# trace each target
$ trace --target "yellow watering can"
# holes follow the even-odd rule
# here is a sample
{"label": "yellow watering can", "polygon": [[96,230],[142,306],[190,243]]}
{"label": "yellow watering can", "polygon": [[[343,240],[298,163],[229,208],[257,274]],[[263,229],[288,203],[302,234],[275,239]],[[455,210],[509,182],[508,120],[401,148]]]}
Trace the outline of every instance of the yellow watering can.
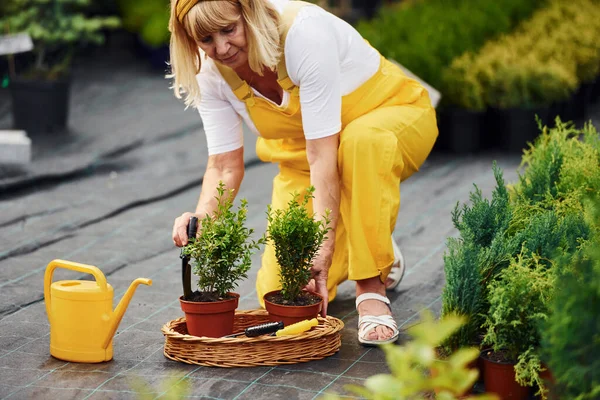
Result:
{"label": "yellow watering can", "polygon": [[[62,260],[54,260],[46,267],[44,282],[44,295],[47,314],[50,325],[50,354],[59,359],[73,362],[94,363],[112,360],[113,354],[113,336],[136,289],[139,284],[152,285],[151,279],[139,278],[133,281],[113,313],[113,287],[107,283],[105,276],[98,267]],[[63,268],[93,275],[96,281],[78,280],[65,280],[52,283],[53,274],[56,268]]]}

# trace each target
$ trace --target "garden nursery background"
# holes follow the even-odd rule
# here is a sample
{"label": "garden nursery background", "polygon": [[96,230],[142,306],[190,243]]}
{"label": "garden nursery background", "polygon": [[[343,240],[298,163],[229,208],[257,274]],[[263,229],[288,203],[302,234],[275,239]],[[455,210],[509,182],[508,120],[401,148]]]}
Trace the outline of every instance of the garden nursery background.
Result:
{"label": "garden nursery background", "polygon": [[[314,1],[352,24],[381,53],[421,79],[441,97],[436,106],[440,135],[432,155],[416,178],[402,184],[402,206],[394,238],[409,261],[407,277],[390,299],[402,332],[398,345],[368,350],[356,345],[356,318],[350,286],[343,286],[329,313],[344,322],[340,351],[326,359],[286,367],[276,363],[253,368],[224,369],[168,360],[163,355],[163,324],[180,316],[179,252],[169,243],[172,220],[196,201],[207,156],[200,117],[172,97],[167,74],[169,0],[3,0],[0,6],[1,43],[27,32],[33,43],[0,58],[0,398],[315,398],[340,396],[385,399],[445,398],[600,399],[600,136],[600,0],[494,0]],[[49,357],[49,328],[44,306],[43,279],[46,264],[57,257],[97,265],[115,284],[119,298],[133,277],[153,275],[156,288],[139,288],[114,340],[114,361],[87,367]],[[249,226],[262,234],[274,168],[260,165],[250,144],[246,152],[247,181],[240,194],[248,200]],[[255,253],[247,280],[239,284],[240,308],[256,308],[253,281],[261,258]],[[87,274],[59,271],[61,278],[90,279]],[[245,131],[246,144],[253,136]]]}

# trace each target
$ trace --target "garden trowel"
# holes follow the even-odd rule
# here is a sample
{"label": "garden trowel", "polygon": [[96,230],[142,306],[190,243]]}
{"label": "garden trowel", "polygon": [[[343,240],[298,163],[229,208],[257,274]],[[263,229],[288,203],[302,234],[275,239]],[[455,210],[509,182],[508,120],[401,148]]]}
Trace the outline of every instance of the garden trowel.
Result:
{"label": "garden trowel", "polygon": [[[182,273],[183,295],[183,300],[189,300],[192,294],[191,283],[191,268],[189,264],[189,256],[184,255],[184,251],[182,247],[180,257],[182,261]],[[198,219],[195,217],[191,217],[187,228],[187,232],[188,240],[191,238],[195,238],[197,231],[197,227]]]}

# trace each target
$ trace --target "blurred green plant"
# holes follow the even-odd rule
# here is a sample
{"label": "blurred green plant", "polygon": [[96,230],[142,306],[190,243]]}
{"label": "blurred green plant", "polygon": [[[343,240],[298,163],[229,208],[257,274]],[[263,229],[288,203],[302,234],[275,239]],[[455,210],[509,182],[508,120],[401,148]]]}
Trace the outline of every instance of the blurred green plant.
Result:
{"label": "blurred green plant", "polygon": [[164,379],[161,383],[159,388],[155,389],[144,379],[138,376],[135,376],[130,379],[130,385],[138,400],[152,400],[158,397],[167,400],[179,400],[187,397],[190,393],[190,384],[189,379],[184,376],[175,376]]}
{"label": "blurred green plant", "polygon": [[86,15],[85,11],[92,4],[92,0],[3,0],[3,12],[0,18],[0,28],[3,33],[28,33],[33,40],[35,60],[31,68],[23,74],[28,77],[49,80],[55,79],[69,72],[73,53],[77,45],[102,44],[105,39],[105,30],[120,27],[120,20],[117,16],[105,17],[93,17]]}
{"label": "blurred green plant", "polygon": [[570,1],[550,0],[548,6],[538,10],[508,35],[489,41],[477,51],[468,51],[455,58],[443,73],[447,101],[461,107],[478,109],[482,107],[509,108],[522,107],[529,108],[545,106],[568,99],[581,84],[594,80],[600,72],[600,41],[596,39],[600,34],[600,4],[592,0],[576,0]]}
{"label": "blurred green plant", "polygon": [[169,0],[146,0],[142,1],[118,0],[118,5],[123,22],[123,27],[128,31],[139,35],[140,40],[148,46],[155,48],[168,45],[170,38],[170,33],[168,30],[168,26],[170,14]]}
{"label": "blurred green plant", "polygon": [[385,56],[397,61],[433,86],[446,93],[448,86],[444,83],[443,72],[450,64],[454,58],[468,51],[476,51],[483,46],[486,41],[503,33],[508,33],[522,20],[530,16],[534,10],[545,5],[546,1],[532,0],[417,0],[404,1],[397,5],[383,6],[377,17],[370,21],[362,21],[357,24],[357,29],[367,40]]}
{"label": "blurred green plant", "polygon": [[[345,389],[363,398],[377,400],[402,400],[423,399],[428,394],[436,392],[436,398],[450,400],[459,398],[466,399],[496,399],[497,397],[491,394],[463,397],[472,387],[478,377],[478,370],[469,368],[471,363],[479,357],[479,350],[475,348],[463,348],[455,352],[444,359],[440,359],[437,354],[437,348],[447,337],[457,331],[465,322],[466,318],[453,315],[448,315],[437,321],[430,312],[423,312],[420,321],[406,331],[413,339],[401,346],[389,344],[380,347],[385,351],[388,366],[392,374],[380,374],[369,377],[365,382],[364,386],[352,385],[347,385]],[[326,394],[324,399],[332,400],[340,398],[334,394]]]}

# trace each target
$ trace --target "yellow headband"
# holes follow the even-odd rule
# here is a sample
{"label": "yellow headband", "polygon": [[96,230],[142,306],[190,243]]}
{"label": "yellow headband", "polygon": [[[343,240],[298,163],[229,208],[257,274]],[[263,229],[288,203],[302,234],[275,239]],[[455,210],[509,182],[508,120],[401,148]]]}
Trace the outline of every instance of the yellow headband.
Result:
{"label": "yellow headband", "polygon": [[191,8],[195,6],[198,3],[202,1],[217,1],[215,0],[179,0],[176,6],[176,16],[180,23],[183,23],[183,19],[187,14]]}
{"label": "yellow headband", "polygon": [[180,0],[177,2],[176,9],[176,16],[180,23],[182,23],[184,18],[192,7],[202,0]]}

